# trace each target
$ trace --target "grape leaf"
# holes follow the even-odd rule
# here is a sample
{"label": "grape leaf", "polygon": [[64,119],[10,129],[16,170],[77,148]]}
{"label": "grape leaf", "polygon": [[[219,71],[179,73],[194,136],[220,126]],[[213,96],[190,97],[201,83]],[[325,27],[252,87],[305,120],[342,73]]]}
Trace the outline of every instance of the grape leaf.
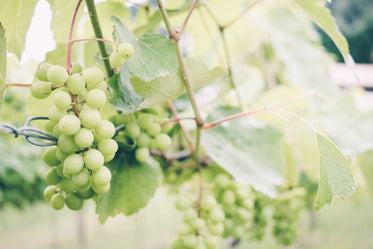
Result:
{"label": "grape leaf", "polygon": [[96,212],[99,216],[100,223],[104,223],[109,216],[113,216],[119,213],[122,213],[126,215],[131,215],[137,212],[147,204],[149,200],[153,197],[161,179],[162,173],[158,162],[151,158],[143,163],[139,163],[132,158],[131,155],[122,155],[117,156],[113,161],[110,162],[108,166],[112,173],[111,186],[109,192],[100,196],[97,202]]}
{"label": "grape leaf", "polygon": [[0,108],[1,106],[3,101],[4,93],[5,95],[6,86],[5,82],[7,69],[7,52],[6,45],[5,32],[3,27],[1,23],[0,24]]}
{"label": "grape leaf", "polygon": [[114,24],[114,27],[119,43],[127,42],[132,44],[134,48],[134,55],[126,61],[128,67],[131,72],[132,73],[144,81],[150,81],[158,77],[176,73],[178,69],[178,64],[175,44],[164,36],[159,34],[145,34],[138,39],[132,33],[123,22],[123,21],[116,17],[112,17],[111,20]]}
{"label": "grape leaf", "polygon": [[320,179],[316,203],[315,202],[314,208],[318,211],[322,209],[326,204],[330,204],[335,196],[342,198],[351,195],[358,186],[353,178],[350,166],[351,161],[345,157],[339,149],[327,138],[321,134],[317,133],[317,138],[318,146],[320,154]]}
{"label": "grape leaf", "polygon": [[111,96],[110,101],[113,108],[120,111],[125,114],[130,113],[136,111],[140,104],[143,102],[144,98],[136,93],[134,91],[129,79],[131,75],[126,65],[123,65],[119,74],[115,74],[114,76],[109,79],[108,84],[110,88],[111,92]]}
{"label": "grape leaf", "polygon": [[[161,77],[159,77],[154,80],[147,82],[139,78],[140,77],[133,76],[130,80],[134,88],[135,92],[146,98],[141,107],[149,107],[155,104],[163,102],[169,100],[174,99],[180,96],[186,92],[185,86],[182,78],[181,73],[179,73]],[[193,58],[186,58],[185,62],[186,64],[186,70],[189,76],[190,81],[193,88],[196,89],[221,77],[225,74],[224,70],[218,67],[213,69],[209,69],[201,60]]]}
{"label": "grape leaf", "polygon": [[373,151],[371,150],[365,152],[358,157],[358,164],[361,170],[369,188],[369,190],[372,200],[373,198]]}
{"label": "grape leaf", "polygon": [[305,11],[318,26],[328,34],[328,35],[333,41],[343,56],[345,61],[349,61],[349,49],[347,41],[344,36],[340,32],[330,11],[325,5],[325,1],[315,0],[294,0],[297,5]]}
{"label": "grape leaf", "polygon": [[[232,175],[239,183],[252,185],[256,189],[272,197],[276,196],[276,186],[281,184],[284,179],[285,167],[285,160],[283,155],[282,138],[282,134],[264,123],[256,120],[250,117],[246,117],[230,121],[206,131],[202,136],[202,144],[208,155],[220,166]],[[218,120],[236,113],[240,111],[231,107],[219,107],[210,114],[207,121]]]}
{"label": "grape leaf", "polygon": [[8,48],[10,52],[14,52],[19,60],[25,47],[26,35],[28,29],[34,12],[35,6],[38,0],[30,0],[26,1],[18,0],[0,0],[0,19],[6,31]]}

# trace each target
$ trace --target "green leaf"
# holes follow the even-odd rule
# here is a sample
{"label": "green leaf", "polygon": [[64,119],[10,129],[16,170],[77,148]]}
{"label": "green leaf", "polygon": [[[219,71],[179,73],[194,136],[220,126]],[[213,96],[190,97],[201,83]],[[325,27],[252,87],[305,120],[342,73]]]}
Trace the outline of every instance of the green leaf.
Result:
{"label": "green leaf", "polygon": [[349,61],[349,50],[347,41],[344,36],[340,32],[330,11],[325,5],[325,1],[321,0],[294,0],[296,4],[302,8],[322,30],[324,30],[333,41],[343,56],[345,61]]}
{"label": "green leaf", "polygon": [[127,42],[132,44],[134,48],[134,55],[126,61],[128,67],[131,72],[132,73],[144,81],[150,81],[158,77],[176,73],[178,69],[178,63],[175,44],[164,36],[159,34],[146,34],[137,39],[123,22],[123,21],[116,17],[112,17],[111,20],[114,24],[114,28],[116,32],[119,43]]}
{"label": "green leaf", "polygon": [[129,80],[131,74],[128,69],[126,65],[123,65],[119,74],[115,74],[109,81],[108,84],[111,91],[111,95],[110,102],[113,108],[120,111],[125,114],[135,112],[144,99],[143,97],[134,92],[133,88]]}
{"label": "green leaf", "polygon": [[321,134],[317,133],[317,138],[318,146],[320,154],[320,179],[318,191],[317,198],[314,208],[318,211],[322,209],[326,204],[330,204],[335,196],[342,198],[351,195],[358,186],[353,178],[350,166],[351,161],[345,157],[339,149],[327,138]]}
{"label": "green leaf", "polygon": [[96,212],[99,216],[100,223],[104,223],[109,216],[114,216],[119,213],[122,213],[126,215],[131,215],[137,212],[147,204],[149,200],[153,197],[161,179],[162,173],[158,162],[151,158],[142,164],[134,160],[133,155],[126,155],[120,155],[110,162],[108,166],[112,173],[111,186],[109,192],[100,196],[97,202]]}
{"label": "green leaf", "polygon": [[[252,185],[256,189],[272,197],[276,196],[276,186],[280,185],[284,181],[285,165],[282,142],[282,134],[264,123],[256,120],[250,117],[245,117],[230,121],[206,131],[202,136],[202,144],[208,155],[220,166],[232,175],[239,183]],[[212,112],[208,118],[208,123],[214,120],[218,120],[236,113],[240,110],[230,107],[220,107]]]}
{"label": "green leaf", "polygon": [[14,52],[19,60],[25,47],[26,35],[28,29],[34,12],[35,6],[38,0],[29,0],[25,1],[21,0],[0,0],[0,19],[6,31],[7,41],[8,48],[10,52]]}
{"label": "green leaf", "polygon": [[6,45],[5,32],[3,27],[1,23],[0,24],[0,108],[1,106],[3,101],[4,93],[5,95],[6,86],[5,82],[7,70],[7,50]]}
{"label": "green leaf", "polygon": [[[155,104],[161,103],[165,101],[174,99],[180,96],[186,92],[186,89],[182,78],[181,73],[179,73],[161,77],[159,77],[154,80],[147,82],[135,76],[130,79],[136,93],[140,94],[141,96],[145,97],[145,100],[141,107],[149,107]],[[191,84],[194,89],[198,88],[215,80],[221,77],[225,74],[224,70],[218,67],[211,69],[208,68],[201,60],[193,58],[186,58],[185,62],[186,64],[186,70],[189,76]]]}
{"label": "green leaf", "polygon": [[367,151],[359,156],[358,159],[358,164],[363,174],[369,188],[369,190],[372,200],[373,198],[373,151]]}

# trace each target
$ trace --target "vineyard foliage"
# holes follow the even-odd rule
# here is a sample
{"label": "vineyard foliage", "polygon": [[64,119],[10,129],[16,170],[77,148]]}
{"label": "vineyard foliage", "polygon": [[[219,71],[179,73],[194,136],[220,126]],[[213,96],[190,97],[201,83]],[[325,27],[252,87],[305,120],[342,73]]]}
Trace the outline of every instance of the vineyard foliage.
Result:
{"label": "vineyard foliage", "polygon": [[[300,0],[168,1],[144,1],[136,5],[129,1],[78,1],[48,0],[52,11],[51,27],[56,48],[46,54],[44,63],[65,67],[71,78],[72,65],[82,65],[88,95],[95,88],[85,76],[85,69],[96,67],[105,72],[104,90],[109,101],[99,109],[102,119],[107,119],[117,127],[115,139],[119,147],[113,159],[104,161],[111,174],[110,188],[107,193],[97,191],[98,183],[86,183],[97,206],[98,219],[103,223],[110,217],[118,214],[131,215],[145,207],[162,183],[183,197],[175,206],[184,212],[184,222],[179,230],[180,237],[174,241],[173,248],[193,248],[203,240],[205,248],[216,248],[216,236],[242,238],[246,227],[229,230],[231,225],[243,220],[251,220],[258,228],[266,225],[261,216],[262,209],[271,204],[275,210],[273,233],[283,245],[292,243],[294,227],[282,227],[281,219],[297,220],[298,210],[302,207],[300,199],[313,202],[315,210],[320,210],[331,203],[334,197],[344,198],[354,193],[358,186],[372,189],[373,178],[371,173],[373,142],[371,128],[373,124],[373,113],[361,111],[355,101],[363,91],[341,90],[330,81],[328,69],[332,61],[324,51],[315,30],[315,23],[329,35],[349,65],[353,65],[346,40],[339,31],[324,0]],[[11,82],[7,74],[7,63],[12,53],[20,60],[25,47],[26,36],[37,1],[0,0],[0,94],[2,115],[9,114],[17,103],[7,101],[14,88],[21,84]],[[41,97],[34,93],[27,96],[27,110],[31,116],[48,116],[59,125],[49,131],[58,138],[58,149],[64,150],[60,143],[62,136],[74,135],[75,131],[61,130],[62,124],[49,111],[52,104],[61,105],[54,96],[65,91],[72,96],[72,103],[67,102],[69,117],[76,115],[95,105],[85,93],[74,93],[67,84],[56,83],[48,70],[48,80],[35,76],[35,82],[44,81],[50,91]],[[5,188],[11,170],[17,171],[22,179],[30,179],[30,175],[22,172],[34,172],[31,178],[37,189],[46,186],[39,179],[39,170],[27,156],[34,156],[32,145],[17,144],[17,149],[5,145],[12,140],[8,137],[0,142],[1,153],[6,153],[0,163],[0,187]],[[131,44],[134,55],[123,60],[123,65],[114,67],[110,63],[120,44]],[[100,147],[99,128],[87,126],[96,138],[87,148],[72,149],[74,155],[83,155],[87,150]],[[172,139],[170,148],[157,144],[159,132]],[[53,182],[59,190],[60,177],[68,179],[72,176],[62,172]],[[226,186],[226,192],[210,191],[209,185]],[[140,120],[151,116],[155,126],[150,128]],[[85,199],[82,189],[77,186],[72,195]],[[139,154],[142,147],[151,152],[149,158]],[[58,161],[66,167],[66,157],[57,154]],[[96,173],[84,166],[85,172],[93,179]],[[71,194],[61,189],[55,193],[66,197]],[[237,210],[227,208],[226,203],[235,203]],[[146,142],[138,140],[140,133],[147,137]],[[293,216],[285,215],[287,208],[294,211]],[[189,208],[196,209],[198,218],[193,217],[195,211],[185,211]],[[261,239],[260,229],[252,238]],[[16,122],[8,118],[2,118],[1,122]],[[366,178],[357,178],[352,172],[356,172]],[[44,124],[38,123],[38,128],[45,129]],[[185,197],[185,189],[193,194]],[[318,183],[317,194],[312,187]],[[20,171],[15,165],[24,165]],[[0,191],[0,204],[4,198]],[[227,218],[223,223],[221,213]],[[227,184],[220,182],[227,177]]]}

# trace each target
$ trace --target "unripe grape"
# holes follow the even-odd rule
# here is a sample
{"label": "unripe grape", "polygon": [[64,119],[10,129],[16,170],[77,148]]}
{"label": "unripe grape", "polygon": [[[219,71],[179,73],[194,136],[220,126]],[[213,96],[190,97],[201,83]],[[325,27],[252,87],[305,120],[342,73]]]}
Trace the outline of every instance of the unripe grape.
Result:
{"label": "unripe grape", "polygon": [[84,151],[84,156],[83,158],[85,166],[89,169],[93,171],[97,171],[104,163],[104,157],[101,152],[95,149],[91,149],[85,152]]}
{"label": "unripe grape", "polygon": [[45,122],[44,126],[44,130],[51,134],[53,130],[53,128],[57,123],[51,120],[49,120]]}
{"label": "unripe grape", "polygon": [[187,236],[183,236],[182,239],[183,243],[186,248],[195,248],[195,247],[197,244],[197,237],[194,235],[185,235]]}
{"label": "unripe grape", "polygon": [[55,166],[57,173],[61,178],[65,178],[65,176],[63,174],[63,163],[58,164],[60,165]]}
{"label": "unripe grape", "polygon": [[117,125],[125,124],[131,122],[133,120],[132,116],[127,114],[128,115],[122,114],[118,114],[120,115],[116,115],[115,117]]}
{"label": "unripe grape", "polygon": [[51,205],[54,209],[59,210],[63,208],[65,204],[65,199],[62,194],[58,193],[57,193],[52,196],[50,201]]}
{"label": "unripe grape", "polygon": [[90,188],[86,191],[80,191],[78,190],[77,194],[81,197],[85,199],[88,199],[94,196],[95,194],[95,193],[92,188]]}
{"label": "unripe grape", "polygon": [[72,135],[78,132],[81,124],[79,118],[72,114],[69,114],[64,116],[59,120],[58,127],[62,134],[67,135]]}
{"label": "unripe grape", "polygon": [[65,193],[70,193],[74,192],[76,186],[75,185],[71,179],[66,179],[66,178],[62,180],[59,184],[59,185],[63,191],[67,192]]}
{"label": "unripe grape", "polygon": [[49,186],[47,186],[44,191],[44,197],[48,202],[50,201],[52,196],[56,193],[57,189],[57,186],[51,185]]}
{"label": "unripe grape", "polygon": [[107,167],[103,166],[98,169],[100,170],[95,171],[92,173],[92,177],[93,185],[98,186],[103,186],[108,184],[109,182],[110,184],[111,177],[111,173],[109,169]]}
{"label": "unripe grape", "polygon": [[175,239],[172,243],[171,248],[174,249],[184,249],[185,247],[183,244],[183,242],[181,238],[179,237]]}
{"label": "unripe grape", "polygon": [[65,199],[66,205],[66,206],[72,210],[80,210],[82,208],[83,204],[83,199],[77,194],[73,193],[66,195],[66,201]]}
{"label": "unripe grape", "polygon": [[74,94],[75,95],[77,95],[84,91],[85,87],[85,81],[83,77],[79,74],[74,74],[70,76],[67,82],[67,86],[70,92]]}
{"label": "unripe grape", "polygon": [[171,138],[166,134],[161,133],[156,136],[155,139],[154,138],[156,148],[160,150],[164,150],[169,148],[171,146],[172,142]]}
{"label": "unripe grape", "polygon": [[108,162],[112,160],[115,156],[115,153],[111,153],[113,154],[103,154],[104,158],[104,162]]}
{"label": "unripe grape", "polygon": [[58,124],[57,124],[53,127],[52,131],[52,135],[57,138],[61,135],[61,132],[58,127]]}
{"label": "unripe grape", "polygon": [[166,125],[161,126],[161,132],[164,133],[168,133],[172,130],[173,126],[174,125],[170,122],[168,123],[164,124]]}
{"label": "unripe grape", "polygon": [[212,223],[207,226],[210,233],[214,235],[221,235],[224,231],[224,225],[222,223],[218,223],[216,224]]}
{"label": "unripe grape", "polygon": [[178,225],[178,234],[181,235],[188,235],[193,233],[194,232],[192,227],[187,223],[183,222]]}
{"label": "unripe grape", "polygon": [[100,108],[104,106],[106,102],[106,95],[102,90],[98,89],[92,89],[87,93],[86,100],[87,105],[92,108]]}
{"label": "unripe grape", "polygon": [[147,147],[149,145],[150,139],[148,135],[145,133],[143,132],[142,131],[136,139],[136,143],[138,147]]}
{"label": "unripe grape", "polygon": [[136,122],[132,122],[128,123],[125,127],[125,135],[131,138],[133,138],[137,137],[140,133],[140,128]]}
{"label": "unripe grape", "polygon": [[74,141],[73,136],[70,136],[62,134],[62,135],[59,136],[58,141],[58,146],[61,151],[67,154],[70,154],[74,152],[76,148],[76,145]]}
{"label": "unripe grape", "polygon": [[188,198],[184,196],[179,196],[176,201],[175,203],[175,207],[179,210],[185,210],[191,207],[192,205],[192,201]]}
{"label": "unripe grape", "polygon": [[98,194],[103,194],[109,191],[110,187],[110,183],[106,184],[108,185],[99,185],[101,186],[92,185],[92,189]]}
{"label": "unripe grape", "polygon": [[88,85],[95,86],[99,85],[102,81],[104,81],[105,76],[102,70],[98,68],[92,67],[93,68],[88,68],[84,70],[83,70],[82,74],[87,84]]}
{"label": "unripe grape", "polygon": [[48,80],[52,83],[56,85],[61,85],[65,83],[68,79],[68,74],[65,68],[62,67],[57,65],[54,65],[50,67],[47,73]]}
{"label": "unripe grape", "polygon": [[87,89],[85,88],[84,87],[83,92],[82,90],[79,94],[78,92],[78,97],[82,99],[86,97],[87,93]]}
{"label": "unripe grape", "polygon": [[56,106],[53,106],[49,109],[48,114],[49,119],[57,123],[61,118],[67,114],[66,110],[62,110],[57,108]]}
{"label": "unripe grape", "polygon": [[194,220],[192,224],[193,229],[197,231],[198,231],[202,230],[205,226],[206,225],[205,221],[201,218],[198,218]]}
{"label": "unripe grape", "polygon": [[52,65],[52,64],[44,62],[39,65],[35,74],[38,79],[42,81],[48,81],[47,74],[47,72]]}
{"label": "unripe grape", "polygon": [[95,133],[102,139],[109,139],[113,137],[115,133],[115,127],[110,121],[106,120],[101,120],[98,125],[95,129]]}
{"label": "unripe grape", "polygon": [[63,169],[64,175],[70,175],[75,174],[79,172],[83,169],[84,163],[82,156],[81,156],[78,154],[72,154],[65,159],[64,163],[64,167]]}
{"label": "unripe grape", "polygon": [[210,218],[212,222],[216,223],[221,222],[224,220],[225,216],[224,212],[217,206],[215,206],[211,211],[209,215]]}
{"label": "unripe grape", "polygon": [[203,196],[202,200],[201,201],[201,209],[206,210],[213,210],[213,209],[217,204],[216,199],[211,196]]}
{"label": "unripe grape", "polygon": [[84,127],[88,129],[92,129],[96,128],[99,124],[101,120],[101,115],[97,109],[89,108],[84,108],[80,113],[79,117],[83,126]]}
{"label": "unripe grape", "polygon": [[72,175],[72,180],[74,184],[78,187],[84,186],[84,185],[88,184],[90,180],[90,176],[89,172],[87,168],[83,168],[80,172],[77,173]]}
{"label": "unripe grape", "polygon": [[137,120],[137,122],[141,129],[145,130],[152,126],[153,124],[153,115],[145,113],[141,114],[140,114]]}
{"label": "unripe grape", "polygon": [[103,139],[99,141],[98,146],[98,150],[103,154],[115,154],[118,149],[118,145],[116,141],[112,139]]}
{"label": "unripe grape", "polygon": [[57,154],[57,148],[53,147],[55,148],[46,149],[48,150],[44,151],[43,156],[42,158],[45,163],[50,166],[55,166],[59,164],[60,162],[60,161],[57,157],[56,152]]}
{"label": "unripe grape", "polygon": [[192,207],[187,209],[183,212],[183,220],[187,222],[189,222],[195,220],[198,216],[197,211],[193,208]]}
{"label": "unripe grape", "polygon": [[58,168],[54,167],[50,169],[47,174],[45,180],[46,178],[46,183],[49,185],[56,185],[63,179],[58,175],[57,170],[57,169]]}
{"label": "unripe grape", "polygon": [[146,131],[148,134],[149,135],[153,137],[154,137],[160,133],[161,132],[161,128],[160,124],[156,123],[153,123],[151,126],[146,129]]}
{"label": "unripe grape", "polygon": [[132,45],[133,44],[127,43],[123,43],[118,46],[118,53],[121,57],[125,59],[129,58],[133,55],[134,51],[134,49]]}
{"label": "unripe grape", "polygon": [[137,161],[141,163],[146,161],[149,157],[150,155],[149,148],[145,147],[141,147],[141,148],[136,149],[135,153],[135,157]]}
{"label": "unripe grape", "polygon": [[120,54],[116,52],[112,52],[109,58],[110,64],[114,67],[121,67],[123,64],[125,60]]}
{"label": "unripe grape", "polygon": [[32,96],[38,99],[42,99],[46,98],[51,94],[52,90],[50,83],[42,81],[35,81],[37,82],[33,82],[30,88]]}
{"label": "unripe grape", "polygon": [[219,243],[219,237],[215,236],[208,235],[204,237],[204,243],[207,248],[208,249],[214,249],[218,247]]}
{"label": "unripe grape", "polygon": [[222,203],[229,206],[229,205],[233,205],[235,203],[236,199],[236,197],[233,191],[227,190],[225,191],[224,192],[222,196]]}
{"label": "unripe grape", "polygon": [[74,140],[77,146],[82,149],[89,147],[93,142],[94,140],[94,136],[92,132],[92,131],[89,130],[84,128],[80,128],[80,129],[74,136]]}
{"label": "unripe grape", "polygon": [[88,181],[85,185],[79,186],[76,187],[76,190],[82,192],[89,191],[87,190],[91,189],[92,185],[92,181],[90,177],[89,177]]}
{"label": "unripe grape", "polygon": [[215,184],[218,188],[224,189],[229,186],[230,181],[229,177],[223,174],[220,174],[216,176],[214,180]]}
{"label": "unripe grape", "polygon": [[106,92],[107,90],[107,85],[105,81],[102,82],[98,85],[94,86],[88,85],[86,89],[88,91],[92,90],[93,89],[98,89],[104,91],[102,92]]}
{"label": "unripe grape", "polygon": [[68,155],[69,157],[69,154],[67,153],[62,152],[61,148],[59,147],[57,147],[56,154],[57,157],[59,161],[63,162]]}
{"label": "unripe grape", "polygon": [[70,72],[71,70],[71,74],[78,74],[82,72],[82,70],[83,70],[81,65],[79,64],[73,64],[71,67]]}
{"label": "unripe grape", "polygon": [[62,110],[66,110],[70,107],[71,103],[71,96],[67,93],[63,91],[58,91],[53,97],[53,102],[56,107]]}

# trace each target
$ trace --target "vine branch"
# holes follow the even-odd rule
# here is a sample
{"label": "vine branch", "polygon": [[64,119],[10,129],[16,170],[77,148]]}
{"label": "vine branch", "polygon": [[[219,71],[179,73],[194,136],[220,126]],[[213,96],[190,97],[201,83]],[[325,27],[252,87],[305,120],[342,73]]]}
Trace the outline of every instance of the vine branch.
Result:
{"label": "vine branch", "polygon": [[190,17],[192,13],[196,7],[199,1],[200,0],[195,0],[188,13],[182,25],[178,31],[177,33],[178,35],[178,40],[184,31],[186,27]]}
{"label": "vine branch", "polygon": [[71,69],[72,51],[72,46],[71,39],[72,41],[73,32],[75,24],[77,14],[80,6],[82,2],[82,0],[78,0],[78,2],[75,9],[72,20],[69,33],[68,41],[67,54],[66,67],[66,71],[70,73]]}

